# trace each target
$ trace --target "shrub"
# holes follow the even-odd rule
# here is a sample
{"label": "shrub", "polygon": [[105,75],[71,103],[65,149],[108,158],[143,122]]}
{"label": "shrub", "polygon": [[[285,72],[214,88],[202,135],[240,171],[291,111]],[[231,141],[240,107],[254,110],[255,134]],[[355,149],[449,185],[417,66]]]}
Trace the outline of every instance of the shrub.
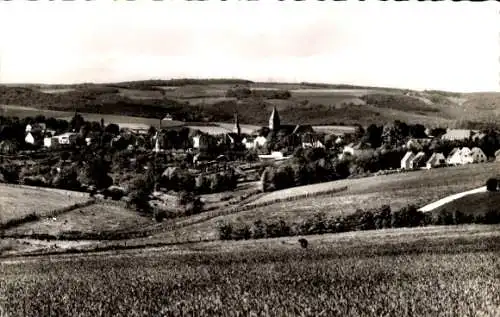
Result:
{"label": "shrub", "polygon": [[219,233],[219,238],[222,240],[230,240],[232,237],[233,226],[229,223],[224,223],[226,222],[222,223],[219,223],[217,228]]}
{"label": "shrub", "polygon": [[498,180],[495,178],[489,178],[486,183],[486,187],[488,191],[492,192],[493,191],[497,191],[498,187]]}
{"label": "shrub", "polygon": [[166,217],[167,219],[167,214],[165,210],[157,209],[154,212],[154,217],[157,222],[162,222]]}
{"label": "shrub", "polygon": [[249,226],[245,224],[242,225],[232,229],[231,234],[232,241],[233,240],[243,240],[241,239],[247,240],[251,238],[251,231]]}
{"label": "shrub", "polygon": [[304,238],[299,239],[298,241],[300,244],[302,248],[307,248],[308,246],[308,240]]}
{"label": "shrub", "polygon": [[500,223],[500,210],[496,209],[490,209],[485,215],[483,221],[484,223],[489,224],[496,224]]}

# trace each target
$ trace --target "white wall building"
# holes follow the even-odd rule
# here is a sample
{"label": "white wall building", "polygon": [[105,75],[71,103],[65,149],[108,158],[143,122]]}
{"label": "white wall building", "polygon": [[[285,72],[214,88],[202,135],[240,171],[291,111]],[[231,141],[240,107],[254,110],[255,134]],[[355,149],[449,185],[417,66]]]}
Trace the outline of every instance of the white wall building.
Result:
{"label": "white wall building", "polygon": [[402,159],[401,162],[401,169],[409,169],[411,168],[410,163],[411,161],[415,156],[414,152],[408,151]]}
{"label": "white wall building", "polygon": [[478,147],[474,147],[471,151],[470,155],[472,158],[473,163],[483,163],[487,162],[487,158],[483,151],[479,148]]}

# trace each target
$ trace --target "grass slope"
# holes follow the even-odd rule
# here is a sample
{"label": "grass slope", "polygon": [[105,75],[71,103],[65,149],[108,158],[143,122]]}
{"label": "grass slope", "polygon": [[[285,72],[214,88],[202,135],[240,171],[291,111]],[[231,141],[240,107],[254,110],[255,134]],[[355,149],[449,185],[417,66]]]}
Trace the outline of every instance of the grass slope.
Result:
{"label": "grass slope", "polygon": [[[428,235],[424,229],[398,230],[394,242],[394,234],[386,235],[364,233],[358,238],[354,233],[346,240],[312,240],[309,250],[300,249],[296,242],[275,239],[259,242],[221,243],[213,250],[188,247],[170,251],[160,250],[142,250],[130,253],[41,258],[24,261],[5,261],[0,267],[0,273],[3,278],[0,284],[0,307],[6,315],[111,316],[142,316],[146,315],[193,316],[234,316],[239,315],[290,316],[497,316],[500,312],[500,281],[497,273],[500,268],[497,259],[500,248],[500,238],[497,227],[473,227],[473,230],[458,230],[438,229]],[[256,247],[243,247],[250,243]]]}
{"label": "grass slope", "polygon": [[497,209],[500,205],[500,193],[496,192],[486,192],[482,193],[479,193],[468,195],[450,202],[433,210],[432,213],[438,214],[440,211],[445,210],[450,212],[459,211],[465,215],[485,215],[488,211]]}
{"label": "grass slope", "polygon": [[62,190],[29,187],[27,186],[13,186],[0,184],[0,224],[4,224],[8,221],[21,218],[30,214],[35,214],[39,216],[43,216],[55,210],[87,201],[89,198],[87,194]]}
{"label": "grass slope", "polygon": [[137,229],[155,223],[152,218],[141,215],[136,212],[117,205],[107,204],[97,204],[70,211],[59,216],[55,220],[50,218],[24,224],[5,231],[6,234],[28,234],[35,233],[40,234],[57,235],[66,232],[94,233],[108,232]]}
{"label": "grass slope", "polygon": [[[318,212],[323,212],[328,216],[334,216],[351,213],[359,209],[368,209],[388,205],[394,210],[411,204],[422,206],[452,194],[482,186],[491,175],[497,175],[500,163],[488,163],[418,171],[413,172],[344,180],[287,189],[270,193],[250,203],[255,204],[291,197],[305,193],[312,194],[311,198],[281,202],[211,219],[205,222],[186,227],[173,232],[166,232],[162,236],[175,241],[176,235],[180,239],[194,240],[203,239],[218,239],[217,224],[221,221],[246,223],[250,224],[257,220],[273,220],[283,219],[288,222],[298,222]],[[347,186],[347,190],[334,194],[314,197],[314,194],[341,188]]]}

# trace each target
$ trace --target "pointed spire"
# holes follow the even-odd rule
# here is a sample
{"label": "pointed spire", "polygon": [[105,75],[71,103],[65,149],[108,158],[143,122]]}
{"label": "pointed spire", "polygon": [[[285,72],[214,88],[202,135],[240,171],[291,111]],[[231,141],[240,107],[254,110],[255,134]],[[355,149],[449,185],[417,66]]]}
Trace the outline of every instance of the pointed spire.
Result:
{"label": "pointed spire", "polygon": [[279,130],[280,126],[280,120],[278,112],[275,106],[274,105],[272,113],[269,120],[269,129],[274,131],[275,130]]}
{"label": "pointed spire", "polygon": [[241,130],[239,122],[238,114],[236,111],[234,115],[235,119],[235,125],[233,131],[235,133],[239,136],[241,134]]}

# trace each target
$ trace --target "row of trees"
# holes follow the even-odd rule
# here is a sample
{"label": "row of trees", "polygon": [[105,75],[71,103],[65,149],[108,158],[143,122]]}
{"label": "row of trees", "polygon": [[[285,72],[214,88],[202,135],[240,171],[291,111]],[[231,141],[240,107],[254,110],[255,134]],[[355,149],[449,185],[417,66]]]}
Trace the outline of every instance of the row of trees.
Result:
{"label": "row of trees", "polygon": [[393,212],[388,205],[379,208],[365,211],[359,210],[350,215],[331,218],[322,213],[316,214],[299,223],[288,223],[282,220],[267,222],[258,220],[251,224],[241,224],[222,222],[218,224],[218,232],[221,240],[236,240],[269,238],[289,236],[334,233],[363,230],[372,230],[388,228],[415,227],[433,225],[453,225],[473,223],[490,224],[500,223],[500,209],[492,210],[483,215],[467,215],[457,210],[453,211],[442,210],[437,213],[425,213],[418,211],[416,207],[411,205]]}
{"label": "row of trees", "polygon": [[226,97],[242,99],[254,97],[254,98],[275,99],[282,99],[286,100],[290,98],[292,94],[288,90],[274,89],[251,89],[244,87],[238,87],[234,88],[226,90]]}

